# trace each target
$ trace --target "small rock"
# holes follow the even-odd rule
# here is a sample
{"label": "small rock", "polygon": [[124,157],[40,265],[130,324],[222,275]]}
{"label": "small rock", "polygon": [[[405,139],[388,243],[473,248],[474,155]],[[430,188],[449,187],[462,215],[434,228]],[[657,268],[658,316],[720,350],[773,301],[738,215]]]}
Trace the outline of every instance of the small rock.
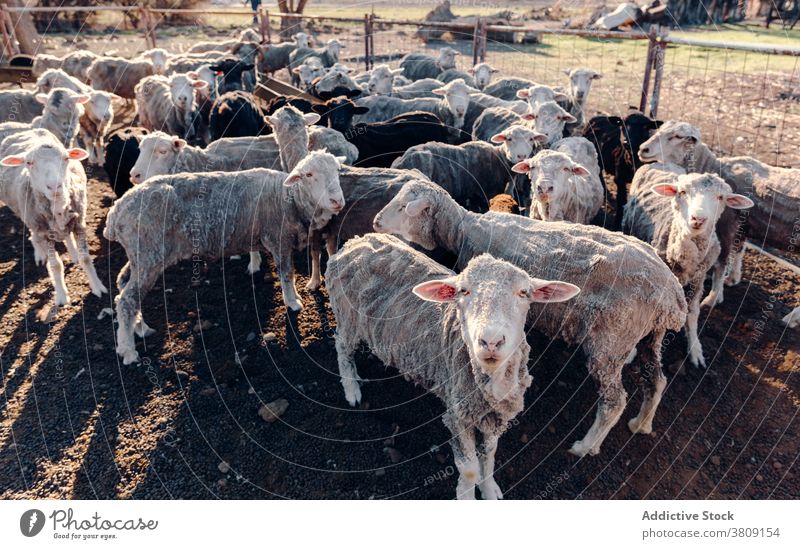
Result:
{"label": "small rock", "polygon": [[398,450],[394,448],[388,447],[390,448],[385,448],[391,462],[395,464],[400,462],[403,458],[402,454]]}
{"label": "small rock", "polygon": [[249,342],[255,339],[256,335],[254,332],[249,332],[245,340]]}
{"label": "small rock", "polygon": [[273,332],[268,332],[262,336],[263,341],[267,343],[273,342],[277,340],[277,335]]}
{"label": "small rock", "polygon": [[223,461],[218,464],[218,468],[221,473],[226,474],[230,471],[230,465],[225,461]]}
{"label": "small rock", "polygon": [[439,453],[438,452],[435,456],[436,459],[438,463],[443,464],[446,462],[446,458],[443,454]]}
{"label": "small rock", "polygon": [[764,480],[764,478],[761,474],[757,474],[755,478],[756,478],[756,480],[760,482]]}
{"label": "small rock", "polygon": [[719,456],[713,455],[715,456],[711,456],[710,461],[714,466],[719,466],[721,462],[721,461]]}
{"label": "small rock", "polygon": [[529,438],[527,434],[525,432],[520,438],[520,442],[525,443],[529,442]]}
{"label": "small rock", "polygon": [[558,386],[562,388],[566,388],[568,385],[564,381],[558,380],[557,383]]}
{"label": "small rock", "polygon": [[248,390],[248,394],[254,394],[256,393],[255,389],[251,386]]}
{"label": "small rock", "polygon": [[270,423],[275,421],[285,413],[288,408],[289,404],[287,400],[281,398],[264,405],[260,408],[258,413],[263,420]]}
{"label": "small rock", "polygon": [[185,381],[189,378],[189,374],[185,371],[178,369],[176,369],[175,373],[181,381]]}
{"label": "small rock", "polygon": [[220,479],[217,481],[217,485],[219,489],[223,489],[227,487],[227,479],[222,478],[224,479]]}
{"label": "small rock", "polygon": [[381,477],[385,475],[385,471],[383,468],[379,468],[375,470],[375,474],[376,476]]}
{"label": "small rock", "polygon": [[777,460],[773,462],[773,467],[774,469],[779,470],[783,468],[783,464]]}
{"label": "small rock", "polygon": [[196,324],[193,329],[194,332],[198,333],[209,329],[213,326],[211,322],[207,320],[201,320],[196,323]]}
{"label": "small rock", "polygon": [[92,350],[97,351],[99,351],[103,350],[103,346],[101,344],[97,343],[96,343],[92,345]]}
{"label": "small rock", "polygon": [[549,433],[554,434],[556,431],[555,427],[552,424],[547,427]]}

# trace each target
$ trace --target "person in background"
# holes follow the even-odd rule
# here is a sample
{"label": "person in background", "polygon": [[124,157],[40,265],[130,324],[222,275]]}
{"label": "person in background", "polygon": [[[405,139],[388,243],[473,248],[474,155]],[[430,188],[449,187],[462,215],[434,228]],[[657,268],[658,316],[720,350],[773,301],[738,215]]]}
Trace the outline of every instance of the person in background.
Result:
{"label": "person in background", "polygon": [[253,23],[256,24],[258,23],[258,18],[257,13],[258,9],[261,4],[261,0],[250,0],[251,8],[252,6],[253,16]]}

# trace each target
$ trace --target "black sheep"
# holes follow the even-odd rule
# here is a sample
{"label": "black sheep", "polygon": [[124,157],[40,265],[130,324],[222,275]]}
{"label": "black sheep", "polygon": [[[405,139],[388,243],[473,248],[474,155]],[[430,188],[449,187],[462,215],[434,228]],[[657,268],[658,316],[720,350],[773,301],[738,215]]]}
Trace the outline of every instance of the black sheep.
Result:
{"label": "black sheep", "polygon": [[256,136],[270,133],[270,129],[263,118],[265,114],[257,100],[252,94],[241,91],[232,91],[219,96],[213,103],[209,117],[209,137],[212,142],[225,137],[235,137]]}
{"label": "black sheep", "polygon": [[130,172],[139,157],[139,138],[149,133],[147,129],[139,127],[130,127],[115,131],[109,135],[105,148],[104,161],[103,167],[108,176],[110,185],[118,198],[134,186],[130,180]]}

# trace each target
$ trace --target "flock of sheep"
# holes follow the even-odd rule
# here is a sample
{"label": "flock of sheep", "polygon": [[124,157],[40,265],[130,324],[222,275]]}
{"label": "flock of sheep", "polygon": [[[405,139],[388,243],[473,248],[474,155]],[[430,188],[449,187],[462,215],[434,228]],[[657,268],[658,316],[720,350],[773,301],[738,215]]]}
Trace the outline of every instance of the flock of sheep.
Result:
{"label": "flock of sheep", "polygon": [[[260,270],[260,250],[267,250],[275,262],[286,307],[297,312],[303,305],[295,285],[293,254],[310,247],[312,262],[308,291],[321,287],[323,242],[328,255],[325,282],[337,324],[335,342],[345,399],[355,407],[362,397],[353,355],[362,342],[382,361],[443,400],[457,470],[459,498],[502,498],[492,474],[498,439],[523,407],[525,389],[529,386],[527,328],[583,348],[600,396],[594,425],[570,450],[578,456],[596,454],[627,405],[621,369],[632,362],[643,398],[639,413],[627,423],[633,433],[649,433],[666,383],[660,364],[665,332],[685,328],[689,362],[705,367],[697,326],[705,276],[712,274],[712,288],[701,304],[712,306],[723,300],[723,284],[740,280],[742,245],[737,239],[735,210],[751,208],[754,201],[738,192],[737,173],[776,170],[750,159],[717,159],[689,123],[654,121],[643,115],[585,117],[591,84],[602,75],[589,69],[567,70],[566,88],[553,88],[518,77],[495,78],[496,70],[483,62],[467,72],[455,69],[456,51],[444,47],[437,57],[409,53],[395,70],[383,64],[360,74],[338,61],[342,43],[334,39],[316,50],[302,32],[291,42],[264,46],[250,30],[227,42],[197,44],[189,53],[173,54],[157,48],[132,59],[99,56],[83,51],[60,58],[42,55],[35,59],[36,90],[0,91],[0,198],[28,227],[37,263],[46,263],[58,306],[70,303],[57,244],[64,243],[73,262],[83,267],[95,296],[108,292],[93,269],[86,233],[87,184],[81,161],[104,165],[118,198],[107,215],[103,235],[124,248],[128,261],[117,276],[117,351],[125,365],[138,362],[135,339],[153,334],[139,308],[164,269],[186,259],[211,261],[248,253],[250,274]],[[265,106],[251,94],[257,80],[283,70],[318,101],[282,96]],[[108,134],[115,103],[135,102],[137,125]],[[616,180],[616,232],[599,226],[607,199],[603,172]],[[458,255],[455,272],[430,259],[422,250],[439,250]],[[776,176],[798,182],[798,170],[785,170]],[[800,323],[797,309],[785,322]]]}

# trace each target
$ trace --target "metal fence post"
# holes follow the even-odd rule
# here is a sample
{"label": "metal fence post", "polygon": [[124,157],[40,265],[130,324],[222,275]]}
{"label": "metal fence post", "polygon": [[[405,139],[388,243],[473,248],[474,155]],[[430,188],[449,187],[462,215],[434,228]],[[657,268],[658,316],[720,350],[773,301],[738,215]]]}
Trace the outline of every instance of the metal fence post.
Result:
{"label": "metal fence post", "polygon": [[646,62],[642,84],[639,108],[640,112],[644,113],[646,108],[649,91],[649,85],[652,71],[654,56],[656,35],[654,27],[651,27],[648,39],[648,46],[646,58]]}
{"label": "metal fence post", "polygon": [[375,24],[374,26],[375,17],[374,10],[370,15],[370,32],[369,36],[370,50],[370,69],[374,68],[374,57],[375,47],[374,43],[375,33]]}
{"label": "metal fence post", "polygon": [[365,70],[370,70],[372,65],[373,45],[372,35],[373,31],[373,17],[369,14],[364,14],[364,48],[365,54],[364,56]]}
{"label": "metal fence post", "polygon": [[668,44],[659,36],[657,43],[654,49],[654,57],[655,71],[652,94],[650,100],[649,116],[654,119],[657,117],[658,108],[659,104],[660,90],[663,77],[663,71],[665,63],[666,48]]}

